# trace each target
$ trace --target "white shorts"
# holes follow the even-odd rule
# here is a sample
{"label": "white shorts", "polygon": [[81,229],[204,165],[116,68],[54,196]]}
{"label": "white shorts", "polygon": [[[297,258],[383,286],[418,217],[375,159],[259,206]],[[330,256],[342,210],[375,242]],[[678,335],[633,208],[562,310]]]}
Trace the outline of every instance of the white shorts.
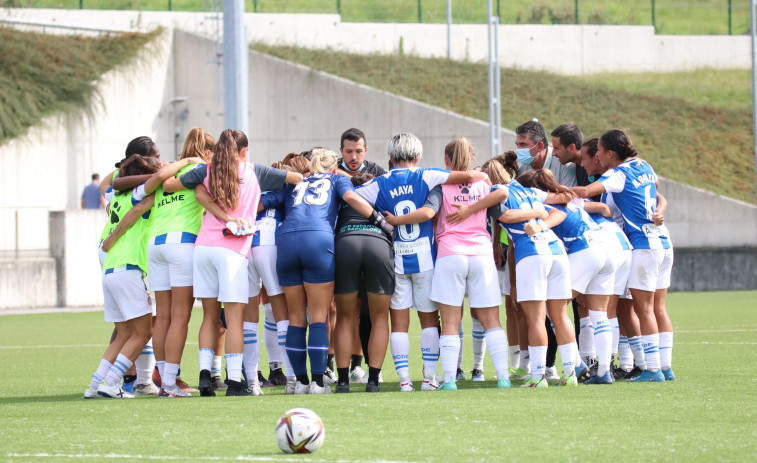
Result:
{"label": "white shorts", "polygon": [[215,298],[224,303],[247,303],[249,298],[248,293],[248,258],[226,248],[197,245],[194,251],[193,279],[194,283],[194,298]]}
{"label": "white shorts", "polygon": [[193,243],[168,243],[157,245],[148,245],[148,274],[150,289],[154,291],[168,291],[173,287],[184,287],[193,286],[193,256],[195,247]]}
{"label": "white shorts", "polygon": [[479,308],[498,307],[502,302],[502,298],[497,275],[498,273],[492,256],[477,256],[449,255],[437,259],[433,275],[430,299],[438,303],[453,306],[462,306],[467,289],[470,307]]}
{"label": "white shorts", "polygon": [[103,275],[102,279],[104,298],[104,318],[106,322],[123,322],[152,314],[153,310],[150,297],[145,286],[142,270],[125,270]]}
{"label": "white shorts", "polygon": [[569,261],[566,255],[536,255],[526,257],[516,264],[516,278],[517,302],[532,301],[563,300],[568,300],[572,298]]}
{"label": "white shorts", "polygon": [[509,290],[511,289],[509,272],[509,268],[506,264],[505,266],[498,270],[498,276],[501,292],[502,295],[509,296],[511,291]]}
{"label": "white shorts", "polygon": [[672,249],[636,249],[632,250],[632,257],[631,270],[628,285],[629,289],[637,289],[652,292],[659,289],[667,289],[670,285],[670,278],[673,262],[673,250]]}
{"label": "white shorts", "polygon": [[391,309],[400,310],[412,307],[419,312],[430,313],[438,310],[437,306],[430,298],[434,269],[423,272],[412,274],[396,274],[395,290],[392,296],[390,305]]}
{"label": "white shorts", "polygon": [[107,255],[107,253],[106,252],[102,250],[102,241],[98,247],[98,255],[100,266],[102,272],[104,269],[104,262]]}
{"label": "white shorts", "polygon": [[614,259],[608,258],[606,251],[601,245],[595,245],[568,255],[568,259],[570,264],[571,286],[573,290],[581,294],[600,295],[609,295],[613,294],[614,285],[615,265]]}
{"label": "white shorts", "polygon": [[631,270],[632,256],[632,250],[622,250],[620,251],[613,251],[612,255],[615,260],[616,269],[615,273],[614,292],[612,293],[623,299],[631,299],[630,292],[628,289],[628,282]]}
{"label": "white shorts", "polygon": [[250,297],[254,297],[258,295],[260,291],[261,282],[266,291],[269,296],[275,296],[283,293],[283,289],[279,284],[278,276],[276,271],[277,253],[277,247],[270,245],[253,247],[250,259],[249,272]]}

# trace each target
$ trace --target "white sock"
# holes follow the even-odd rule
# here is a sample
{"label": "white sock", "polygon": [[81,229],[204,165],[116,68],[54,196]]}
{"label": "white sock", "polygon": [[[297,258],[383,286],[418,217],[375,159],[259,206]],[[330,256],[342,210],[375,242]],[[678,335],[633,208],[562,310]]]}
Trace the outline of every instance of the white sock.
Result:
{"label": "white sock", "polygon": [[511,368],[518,369],[520,366],[520,350],[519,345],[510,345],[509,348],[509,363]]}
{"label": "white sock", "polygon": [[579,347],[579,353],[582,359],[588,364],[596,357],[596,354],[594,342],[594,328],[590,317],[585,317],[580,319],[580,327],[578,343]]}
{"label": "white sock", "polygon": [[166,362],[164,361],[157,361],[156,363],[156,367],[158,370],[161,379],[161,381],[164,376],[164,367]]}
{"label": "white sock", "polygon": [[544,378],[546,365],[547,346],[529,346],[529,353],[531,364],[531,375],[534,380],[538,380]]}
{"label": "white sock", "polygon": [[282,354],[279,347],[278,340],[278,335],[277,324],[274,319],[273,315],[273,311],[270,303],[263,305],[265,317],[264,318],[264,342],[267,354],[268,361],[271,368],[273,370],[280,368]]}
{"label": "white sock", "polygon": [[530,358],[530,349],[520,349],[519,368],[520,368],[530,374],[531,369]]}
{"label": "white sock", "polygon": [[199,348],[199,370],[206,370],[210,371],[212,367],[213,357],[214,359],[215,354],[213,350],[208,348]]}
{"label": "white sock", "polygon": [[113,387],[119,385],[125,373],[132,366],[133,362],[124,355],[119,353],[117,358],[110,368],[105,378],[105,381],[108,386]]}
{"label": "white sock", "polygon": [[283,320],[277,322],[278,341],[279,348],[283,354],[282,357],[284,365],[285,373],[288,378],[294,377],[294,372],[288,357],[285,350],[287,333],[288,332],[289,320]]}
{"label": "white sock", "polygon": [[409,366],[409,337],[407,332],[391,332],[391,351],[396,371],[402,383],[403,382],[410,381]]}
{"label": "white sock", "polygon": [[250,384],[257,382],[258,378],[257,373],[258,369],[259,357],[258,328],[258,324],[251,322],[243,322],[243,329],[244,341],[243,356],[244,368],[246,372],[246,375]]}
{"label": "white sock", "polygon": [[459,354],[460,344],[459,335],[442,335],[439,339],[440,358],[444,375],[445,382],[454,381],[456,376],[456,362]]}
{"label": "white sock", "polygon": [[[228,380],[237,382],[241,381],[242,374],[243,354],[241,353],[233,353],[229,354],[225,354],[225,358],[227,369]],[[257,379],[257,370],[252,373],[248,373],[248,375],[253,376]]]}
{"label": "white sock", "polygon": [[438,328],[434,327],[422,329],[420,339],[420,343],[423,360],[423,369],[429,371],[436,371],[439,359],[440,345],[440,341]]}
{"label": "white sock", "polygon": [[634,364],[644,371],[647,367],[641,335],[628,338],[632,354],[634,358]]}
{"label": "white sock", "polygon": [[673,333],[673,332],[669,332],[659,332],[659,351],[661,368],[665,370],[670,369],[672,366]]}
{"label": "white sock", "polygon": [[650,335],[641,335],[644,350],[644,354],[647,366],[647,369],[654,372],[660,369],[659,337],[659,334],[654,334]]}
{"label": "white sock", "polygon": [[567,377],[574,373],[576,365],[575,362],[575,353],[574,349],[577,349],[577,346],[575,342],[562,345],[558,345],[563,369],[563,375]]}
{"label": "white sock", "polygon": [[464,330],[462,318],[459,325],[459,330],[458,334],[460,339],[460,347],[457,364],[457,369],[462,370],[463,359],[464,345]]}
{"label": "white sock", "polygon": [[104,359],[102,359],[95,373],[93,374],[92,379],[90,386],[92,390],[97,390],[100,384],[106,377],[112,365],[111,363]]}
{"label": "white sock", "polygon": [[473,359],[473,368],[476,369],[483,370],[483,366],[486,349],[486,334],[483,326],[479,320],[474,318],[472,321],[472,337]]}
{"label": "white sock", "polygon": [[211,376],[214,377],[220,377],[222,372],[222,356],[214,355],[213,358],[211,367],[210,372],[211,370]]}
{"label": "white sock", "polygon": [[629,370],[633,368],[633,355],[629,343],[628,336],[620,336],[619,341],[618,349],[619,363],[621,369],[625,370]]}
{"label": "white sock", "polygon": [[162,387],[172,387],[176,385],[176,378],[178,374],[179,368],[179,364],[167,363],[166,361],[164,368],[164,375],[161,376],[162,380]]}
{"label": "white sock", "polygon": [[620,335],[618,319],[616,318],[612,318],[608,320],[612,329],[612,336],[611,353],[613,357],[618,353],[619,337]]}
{"label": "white sock", "polygon": [[497,328],[493,328],[485,332],[486,343],[489,348],[489,354],[496,370],[498,379],[509,379],[509,362],[508,364],[509,356],[508,343],[506,334],[503,328],[499,327]]}
{"label": "white sock", "polygon": [[597,374],[601,377],[609,371],[612,354],[611,350],[612,342],[612,328],[607,317],[607,313],[602,311],[596,311],[590,310],[589,312],[592,324],[594,328],[594,342],[597,354],[598,366]]}
{"label": "white sock", "polygon": [[152,376],[156,363],[153,350],[152,341],[151,338],[143,348],[140,354],[134,363],[137,375],[136,384],[146,384],[152,382]]}

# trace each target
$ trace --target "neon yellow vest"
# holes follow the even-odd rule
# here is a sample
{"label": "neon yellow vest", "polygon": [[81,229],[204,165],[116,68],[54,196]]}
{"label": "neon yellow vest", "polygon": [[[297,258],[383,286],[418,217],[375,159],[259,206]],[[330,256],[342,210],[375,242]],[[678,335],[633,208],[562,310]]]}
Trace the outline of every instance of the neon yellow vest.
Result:
{"label": "neon yellow vest", "polygon": [[[155,192],[155,203],[152,211],[150,237],[176,232],[185,232],[197,235],[201,225],[203,212],[203,208],[196,199],[194,190],[190,189],[172,193],[166,193],[161,184]],[[176,174],[177,178],[198,166],[198,164],[192,164],[184,167]]]}
{"label": "neon yellow vest", "polygon": [[[100,242],[104,241],[115,229],[119,221],[120,221],[120,217],[117,215],[114,216],[109,209],[108,219],[101,235]],[[112,180],[115,180],[118,174],[117,170],[113,172]]]}
{"label": "neon yellow vest", "polygon": [[[137,267],[147,274],[147,244],[150,227],[149,212],[147,212],[148,218],[143,215],[123,234],[107,254],[104,264],[105,274],[110,269],[132,266]],[[118,221],[122,220],[126,213],[133,208],[132,199],[132,191],[125,194],[115,196],[111,204],[111,214],[118,215]]]}
{"label": "neon yellow vest", "polygon": [[504,245],[508,245],[508,240],[506,231],[500,227],[500,242],[504,244]]}

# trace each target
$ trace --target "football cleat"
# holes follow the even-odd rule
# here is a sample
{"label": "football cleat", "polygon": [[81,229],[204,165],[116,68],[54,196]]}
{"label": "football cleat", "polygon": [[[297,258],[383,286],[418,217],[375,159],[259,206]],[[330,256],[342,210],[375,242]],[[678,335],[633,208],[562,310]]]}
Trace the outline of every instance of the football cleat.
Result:
{"label": "football cleat", "polygon": [[213,390],[216,391],[220,390],[221,391],[226,391],[228,386],[225,383],[221,378],[220,376],[213,376],[211,379],[211,385]]}
{"label": "football cleat", "polygon": [[241,381],[237,381],[227,380],[228,389],[226,391],[226,397],[237,396],[248,396],[255,395],[252,390],[247,387],[245,387],[245,383]]}
{"label": "football cleat", "polygon": [[158,396],[161,398],[172,398],[193,397],[190,393],[184,391],[176,385],[172,386],[165,386],[161,387]]}
{"label": "football cleat", "polygon": [[454,380],[450,380],[443,383],[439,386],[438,385],[438,390],[456,390],[458,389],[455,381]]}
{"label": "football cleat", "polygon": [[351,370],[350,375],[350,382],[360,384],[367,384],[368,380],[368,373],[364,370],[363,370],[361,366],[357,366]]}
{"label": "football cleat", "polygon": [[299,395],[306,394],[310,394],[310,385],[308,384],[304,384],[299,381],[297,381],[295,386],[294,393],[294,394]]}
{"label": "football cleat", "polygon": [[[200,371],[199,378],[199,392],[202,397],[206,397],[215,396],[215,391],[213,387],[213,382],[211,376],[210,371],[204,369]],[[178,377],[177,379],[177,387],[178,385]]]}
{"label": "football cleat", "polygon": [[505,377],[503,377],[498,380],[497,387],[500,389],[509,389],[513,387],[510,380]]}
{"label": "football cleat", "polygon": [[471,372],[471,380],[475,382],[480,382],[485,381],[484,372],[480,369],[473,369]]}
{"label": "football cleat", "polygon": [[350,384],[347,382],[338,382],[335,391],[335,393],[349,393],[350,391]]}
{"label": "football cleat", "polygon": [[428,371],[424,370],[424,379],[421,388],[422,391],[426,391],[435,390],[440,386],[436,378],[436,370]]}
{"label": "football cleat", "polygon": [[93,389],[89,386],[84,392],[84,398],[87,399],[96,399],[101,397],[98,393],[98,391]]}
{"label": "football cleat", "polygon": [[326,368],[323,375],[323,380],[324,384],[333,384],[337,382],[337,378],[335,377],[334,373],[331,369],[327,368]]}
{"label": "football cleat", "polygon": [[626,373],[621,379],[623,381],[628,381],[632,380],[636,378],[643,373],[644,370],[643,370],[637,366],[634,366],[633,369]]}
{"label": "football cleat", "polygon": [[309,387],[309,394],[313,395],[316,394],[331,394],[331,389],[329,385],[324,383],[324,386],[319,386],[314,382],[316,381],[311,381]]}
{"label": "football cleat", "polygon": [[251,384],[248,384],[247,390],[252,394],[249,395],[256,396],[264,395],[261,384],[259,382],[255,382]]}
{"label": "football cleat", "polygon": [[159,395],[160,389],[152,382],[148,382],[150,383],[136,384],[134,386],[134,395]]}
{"label": "football cleat", "polygon": [[559,380],[560,376],[557,371],[556,366],[551,366],[553,367],[546,367],[545,370],[545,379],[550,380]]}
{"label": "football cleat", "polygon": [[176,384],[179,388],[188,393],[194,393],[199,392],[199,390],[195,388],[190,387],[181,377],[177,377],[176,380]]}
{"label": "football cleat", "polygon": [[580,365],[575,368],[576,376],[579,383],[583,383],[590,378],[592,373],[590,368],[587,364],[582,361]]}
{"label": "football cleat", "polygon": [[634,379],[628,381],[635,382],[665,382],[665,378],[663,373],[659,370],[653,372],[649,370],[644,370],[639,376]]}
{"label": "football cleat", "polygon": [[674,381],[677,379],[676,378],[673,371],[671,366],[671,368],[661,370],[665,379],[665,381]]}
{"label": "football cleat", "polygon": [[558,386],[577,386],[578,384],[577,378],[575,372],[568,376],[562,375],[558,381],[555,385]]}
{"label": "football cleat", "polygon": [[588,385],[593,384],[610,384],[614,383],[612,375],[608,369],[604,375],[600,375],[596,374],[591,377],[584,383]]}
{"label": "football cleat", "polygon": [[613,369],[613,379],[617,381],[623,379],[626,375],[630,373],[631,369],[627,369],[619,367]]}
{"label": "football cleat", "polygon": [[156,366],[153,371],[152,378],[151,378],[153,382],[157,387],[161,387],[162,385],[162,379],[159,372],[158,368]]}
{"label": "football cleat", "polygon": [[522,379],[530,374],[530,372],[524,369],[520,368],[516,369],[514,369],[510,374],[510,379],[513,380],[522,380]]}
{"label": "football cleat", "polygon": [[107,398],[130,399],[134,399],[134,395],[125,391],[122,387],[118,386],[109,386],[106,384],[101,384],[96,392],[102,397]]}
{"label": "football cleat", "polygon": [[465,381],[465,375],[462,369],[458,368],[456,374],[456,381]]}
{"label": "football cleat", "polygon": [[415,390],[411,381],[403,382],[401,381],[399,385],[400,385],[400,392],[411,392]]}
{"label": "football cleat", "polygon": [[369,381],[366,386],[366,393],[375,393],[380,392],[379,384],[373,381]]}
{"label": "football cleat", "polygon": [[287,379],[283,372],[281,368],[271,370],[268,379],[273,385],[278,386],[284,385],[287,383]]}
{"label": "football cleat", "polygon": [[534,378],[530,378],[526,383],[520,386],[522,388],[546,388],[549,386],[548,385],[547,381],[543,378],[536,380]]}
{"label": "football cleat", "polygon": [[292,378],[287,378],[287,382],[285,388],[285,394],[287,395],[291,395],[295,394],[296,384],[296,380],[293,376]]}

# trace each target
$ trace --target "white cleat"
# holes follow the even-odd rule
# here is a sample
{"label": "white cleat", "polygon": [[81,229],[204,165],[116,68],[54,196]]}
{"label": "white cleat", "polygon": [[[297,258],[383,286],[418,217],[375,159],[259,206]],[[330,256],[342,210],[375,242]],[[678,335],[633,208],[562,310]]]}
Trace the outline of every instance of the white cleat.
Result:
{"label": "white cleat", "polygon": [[302,382],[297,381],[295,386],[294,393],[296,395],[306,394],[310,394],[310,389],[311,391],[310,385],[306,385],[301,383]]}
{"label": "white cleat", "polygon": [[560,379],[560,375],[559,375],[555,366],[551,367],[546,367],[545,370],[545,379],[550,380],[558,380]]}
{"label": "white cleat", "polygon": [[364,370],[363,370],[361,366],[356,366],[350,373],[350,383],[361,384],[367,384],[368,380],[368,373]]}
{"label": "white cleat", "polygon": [[319,386],[313,381],[312,380],[309,386],[309,394],[313,395],[316,394],[331,394],[331,390],[330,386],[324,383],[323,387]]}
{"label": "white cleat", "polygon": [[89,386],[84,392],[84,398],[87,399],[96,399],[101,397],[98,393],[98,391],[93,389]]}
{"label": "white cleat", "polygon": [[324,384],[332,384],[337,382],[337,379],[334,374],[332,370],[328,368],[325,369],[323,377]]}
{"label": "white cleat", "polygon": [[436,378],[436,371],[432,371],[428,372],[429,371],[424,370],[424,379],[421,388],[422,391],[429,391],[438,390],[439,384]]}
{"label": "white cleat", "polygon": [[259,381],[253,381],[255,382],[248,383],[248,389],[252,394],[250,395],[255,396],[259,396],[264,394],[261,388]]}
{"label": "white cleat", "polygon": [[139,384],[135,383],[134,388],[134,395],[159,395],[160,389],[152,382],[147,383]]}
{"label": "white cleat", "polygon": [[158,396],[162,398],[175,398],[192,397],[192,395],[178,387],[175,383],[173,386],[165,386],[160,389]]}
{"label": "white cleat", "polygon": [[287,382],[285,388],[285,394],[287,395],[291,395],[295,394],[296,386],[296,378],[294,377],[289,377],[291,378],[287,378]]}
{"label": "white cleat", "polygon": [[102,397],[107,398],[129,399],[133,399],[134,395],[131,394],[123,390],[123,389],[120,385],[112,387],[105,384],[101,384],[96,392]]}
{"label": "white cleat", "polygon": [[400,385],[400,392],[411,392],[415,390],[411,381],[402,382],[401,380]]}

